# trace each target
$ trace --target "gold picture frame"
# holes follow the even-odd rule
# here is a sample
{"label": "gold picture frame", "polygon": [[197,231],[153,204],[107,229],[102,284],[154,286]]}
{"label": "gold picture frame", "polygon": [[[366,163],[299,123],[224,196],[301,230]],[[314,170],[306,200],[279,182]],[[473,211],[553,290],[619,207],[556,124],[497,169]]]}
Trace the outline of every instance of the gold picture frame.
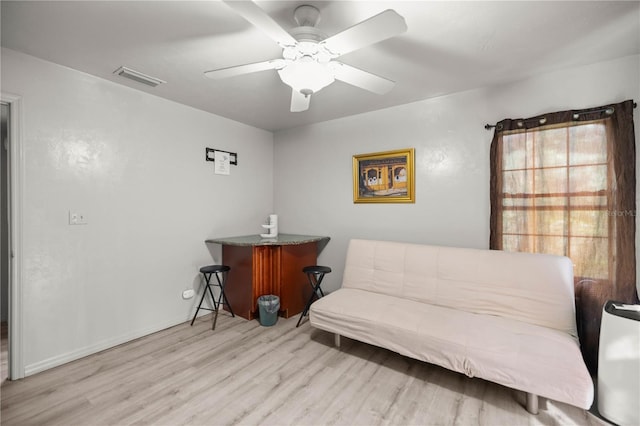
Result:
{"label": "gold picture frame", "polygon": [[415,203],[415,195],[414,154],[414,148],[357,155],[353,155],[353,193],[354,203]]}

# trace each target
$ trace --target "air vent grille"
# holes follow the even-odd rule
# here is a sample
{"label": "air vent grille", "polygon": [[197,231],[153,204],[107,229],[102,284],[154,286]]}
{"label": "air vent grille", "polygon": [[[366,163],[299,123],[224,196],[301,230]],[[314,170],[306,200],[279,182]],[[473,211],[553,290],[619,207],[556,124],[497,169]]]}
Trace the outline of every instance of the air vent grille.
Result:
{"label": "air vent grille", "polygon": [[114,74],[118,75],[143,84],[147,85],[151,87],[155,87],[166,82],[162,80],[145,74],[123,66],[114,71]]}

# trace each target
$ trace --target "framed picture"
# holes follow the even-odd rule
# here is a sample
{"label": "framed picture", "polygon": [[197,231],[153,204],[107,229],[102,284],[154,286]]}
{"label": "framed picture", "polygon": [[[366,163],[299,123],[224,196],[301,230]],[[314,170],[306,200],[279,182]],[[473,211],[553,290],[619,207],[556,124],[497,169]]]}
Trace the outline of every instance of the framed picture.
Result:
{"label": "framed picture", "polygon": [[358,155],[353,156],[353,185],[354,203],[415,203],[414,168],[414,148],[400,150]]}

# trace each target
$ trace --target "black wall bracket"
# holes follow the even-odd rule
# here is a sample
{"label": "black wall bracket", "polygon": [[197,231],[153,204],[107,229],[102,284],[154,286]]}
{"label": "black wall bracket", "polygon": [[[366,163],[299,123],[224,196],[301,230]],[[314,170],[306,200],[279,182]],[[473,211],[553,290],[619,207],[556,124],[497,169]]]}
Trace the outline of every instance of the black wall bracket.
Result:
{"label": "black wall bracket", "polygon": [[230,158],[230,164],[233,165],[238,165],[237,160],[238,156],[237,153],[222,150],[209,148],[206,148],[206,161],[215,161],[214,156],[215,158],[215,151],[222,152],[229,154]]}

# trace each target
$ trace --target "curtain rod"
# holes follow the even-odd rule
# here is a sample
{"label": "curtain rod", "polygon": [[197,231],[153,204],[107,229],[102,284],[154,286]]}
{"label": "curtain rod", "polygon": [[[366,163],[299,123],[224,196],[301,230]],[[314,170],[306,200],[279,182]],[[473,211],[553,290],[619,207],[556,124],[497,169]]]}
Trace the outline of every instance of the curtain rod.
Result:
{"label": "curtain rod", "polygon": [[[613,109],[611,107],[605,108],[604,108],[588,111],[584,113],[594,113],[601,112],[609,110],[611,110],[612,111],[608,114],[613,114]],[[496,127],[496,125],[487,124],[483,127],[487,130],[490,130]],[[545,117],[538,120],[540,120],[540,124],[544,124],[546,121]],[[574,119],[578,119],[579,115],[583,113],[574,113]],[[633,104],[633,108],[637,108],[637,104],[635,101]]]}

